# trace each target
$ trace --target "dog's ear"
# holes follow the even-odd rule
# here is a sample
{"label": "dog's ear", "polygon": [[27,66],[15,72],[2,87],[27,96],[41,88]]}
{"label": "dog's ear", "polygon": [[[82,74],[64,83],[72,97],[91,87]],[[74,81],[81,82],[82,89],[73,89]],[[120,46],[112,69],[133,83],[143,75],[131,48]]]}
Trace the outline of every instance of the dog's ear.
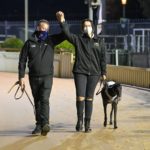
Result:
{"label": "dog's ear", "polygon": [[115,82],[116,87],[117,86],[121,86],[122,85],[118,82]]}

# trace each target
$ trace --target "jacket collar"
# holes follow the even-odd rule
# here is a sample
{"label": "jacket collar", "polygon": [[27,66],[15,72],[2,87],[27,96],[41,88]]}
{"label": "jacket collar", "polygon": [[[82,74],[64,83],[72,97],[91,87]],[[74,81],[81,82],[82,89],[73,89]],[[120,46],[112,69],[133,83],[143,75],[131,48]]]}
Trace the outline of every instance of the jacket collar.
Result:
{"label": "jacket collar", "polygon": [[29,36],[29,40],[34,41],[32,42],[37,42],[38,44],[38,38],[36,36],[36,32],[34,32],[31,36],[30,38]]}

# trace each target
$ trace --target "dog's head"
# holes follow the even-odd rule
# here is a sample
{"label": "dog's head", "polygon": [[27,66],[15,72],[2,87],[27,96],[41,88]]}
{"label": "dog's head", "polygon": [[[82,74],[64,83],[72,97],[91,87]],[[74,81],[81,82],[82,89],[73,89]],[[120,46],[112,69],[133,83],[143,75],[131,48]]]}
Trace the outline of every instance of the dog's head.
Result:
{"label": "dog's head", "polygon": [[102,96],[105,100],[106,99],[112,100],[112,98],[117,97],[117,98],[121,98],[122,92],[122,88],[121,84],[118,83],[113,81],[106,81],[104,84],[104,86],[102,90]]}

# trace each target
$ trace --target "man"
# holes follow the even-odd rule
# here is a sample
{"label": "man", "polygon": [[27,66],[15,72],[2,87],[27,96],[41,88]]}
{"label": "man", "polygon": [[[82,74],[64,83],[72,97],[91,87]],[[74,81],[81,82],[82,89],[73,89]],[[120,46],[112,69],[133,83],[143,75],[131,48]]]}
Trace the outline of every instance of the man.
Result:
{"label": "man", "polygon": [[27,40],[24,45],[20,53],[19,62],[19,77],[20,85],[23,89],[25,85],[24,79],[25,73],[26,63],[28,60],[29,76],[29,80],[35,105],[35,112],[36,126],[32,133],[33,134],[39,135],[40,134],[44,136],[50,131],[49,122],[49,99],[53,82],[53,68],[54,50],[54,46],[58,44],[63,41],[64,41],[64,37],[62,33],[49,36],[51,35],[48,34],[49,28],[49,22],[43,19],[38,22],[36,30],[33,34],[32,37]]}
{"label": "man", "polygon": [[82,21],[82,35],[78,35],[70,33],[67,23],[65,21],[64,13],[60,11],[56,13],[57,20],[61,23],[60,24],[63,32],[66,36],[68,41],[69,41],[73,44],[74,44],[76,52],[75,53],[75,61],[73,69],[74,78],[76,90],[76,98],[77,118],[76,131],[82,131],[83,127],[83,116],[85,111],[85,115],[84,122],[85,132],[89,132],[91,131],[90,124],[93,106],[93,99],[95,88],[99,80],[99,79],[101,75],[104,81],[106,78],[106,67],[105,48],[103,42],[103,40],[97,38],[95,34],[94,33],[94,27],[93,23],[90,19],[86,19]]}

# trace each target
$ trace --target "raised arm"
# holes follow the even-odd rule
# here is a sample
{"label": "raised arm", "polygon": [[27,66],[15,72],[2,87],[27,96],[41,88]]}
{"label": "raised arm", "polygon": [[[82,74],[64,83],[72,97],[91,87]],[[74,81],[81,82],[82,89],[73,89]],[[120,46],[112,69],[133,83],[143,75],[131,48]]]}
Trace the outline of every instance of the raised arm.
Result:
{"label": "raised arm", "polygon": [[75,44],[78,37],[77,36],[77,35],[70,33],[68,25],[65,21],[65,17],[63,12],[62,11],[58,11],[56,14],[56,17],[57,19],[60,24],[62,31],[65,35],[68,41],[69,41],[74,44]]}
{"label": "raised arm", "polygon": [[51,40],[52,41],[54,46],[55,46],[64,41],[65,39],[66,41],[66,37],[63,32],[62,33],[56,34],[50,36]]}

